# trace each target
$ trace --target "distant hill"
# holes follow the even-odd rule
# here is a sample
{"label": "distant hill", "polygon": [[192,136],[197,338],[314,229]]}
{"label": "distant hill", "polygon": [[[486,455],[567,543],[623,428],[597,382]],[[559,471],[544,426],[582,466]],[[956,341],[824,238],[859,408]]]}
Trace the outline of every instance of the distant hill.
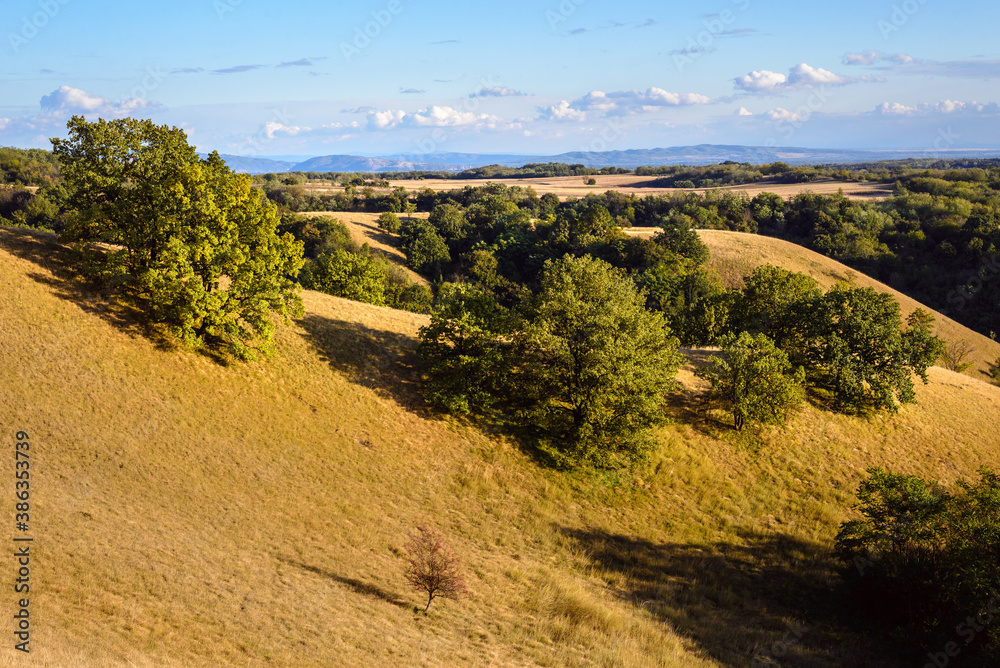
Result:
{"label": "distant hill", "polygon": [[463,165],[428,160],[423,156],[411,156],[404,158],[373,158],[349,155],[332,155],[313,158],[307,161],[296,164],[287,171],[306,172],[310,171],[321,172],[359,172],[440,171],[459,171],[469,168]]}
{"label": "distant hill", "polygon": [[[295,162],[274,159],[220,154],[220,156],[233,171],[240,173],[258,174],[269,173],[283,173],[288,171],[294,166]],[[200,156],[204,158],[207,154],[199,153]]]}
{"label": "distant hill", "polygon": [[1000,149],[959,149],[940,151],[922,149],[882,150],[818,149],[793,147],[771,147],[703,144],[694,146],[598,152],[570,152],[553,155],[453,153],[399,154],[376,157],[349,155],[331,155],[317,157],[298,163],[254,157],[222,156],[234,170],[254,174],[292,171],[345,172],[367,172],[435,171],[456,172],[491,165],[519,167],[532,163],[550,163],[580,164],[592,168],[613,167],[631,169],[642,166],[685,165],[707,165],[728,161],[762,164],[780,161],[793,165],[824,164],[849,164],[913,158],[1000,158]]}

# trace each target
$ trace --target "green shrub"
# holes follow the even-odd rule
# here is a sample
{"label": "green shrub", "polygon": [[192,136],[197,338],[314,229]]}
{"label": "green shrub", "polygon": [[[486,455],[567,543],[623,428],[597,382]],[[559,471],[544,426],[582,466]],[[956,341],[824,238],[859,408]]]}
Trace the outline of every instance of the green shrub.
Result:
{"label": "green shrub", "polygon": [[306,265],[301,274],[301,284],[307,289],[316,290],[335,296],[380,306],[385,305],[385,273],[380,263],[371,257],[342,250],[337,250],[323,255]]}
{"label": "green shrub", "polygon": [[[981,469],[979,482],[960,481],[950,493],[916,476],[893,474],[874,467],[859,488],[857,509],[864,518],[843,524],[836,540],[836,552],[844,565],[844,573],[857,609],[873,622],[873,628],[883,629],[923,661],[927,653],[936,656],[945,648],[947,657],[957,659],[950,665],[993,666],[1000,650],[1000,481],[990,469]],[[947,652],[948,646],[959,653]]]}
{"label": "green shrub", "polygon": [[385,212],[380,215],[378,219],[378,228],[390,234],[399,234],[401,227],[401,223],[397,215],[391,212]]}

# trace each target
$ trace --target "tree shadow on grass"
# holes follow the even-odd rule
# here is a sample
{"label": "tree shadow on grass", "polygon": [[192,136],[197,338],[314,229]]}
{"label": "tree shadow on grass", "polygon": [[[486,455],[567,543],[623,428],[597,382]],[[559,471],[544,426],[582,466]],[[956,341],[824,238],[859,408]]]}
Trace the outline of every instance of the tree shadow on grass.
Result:
{"label": "tree shadow on grass", "polygon": [[359,594],[379,599],[403,609],[409,609],[413,607],[411,604],[384,590],[376,585],[336,574],[318,567],[305,564],[292,560],[282,559],[283,562],[289,565],[332,580],[348,587]]}
{"label": "tree shadow on grass", "polygon": [[381,396],[393,400],[401,406],[424,417],[435,416],[421,396],[417,354],[412,337],[394,332],[376,330],[359,323],[339,320],[311,314],[296,322],[305,330],[307,340],[326,362],[354,383],[372,390]]}
{"label": "tree shadow on grass", "polygon": [[887,648],[852,628],[846,599],[835,576],[830,553],[821,546],[782,534],[742,533],[739,543],[718,543],[710,545],[658,544],[632,537],[591,530],[562,529],[565,534],[578,541],[593,562],[610,573],[627,576],[628,588],[619,595],[697,643],[709,655],[724,666],[801,666],[809,668],[830,668],[834,666],[863,666],[888,668],[899,664]]}
{"label": "tree shadow on grass", "polygon": [[162,330],[149,322],[142,311],[122,296],[86,280],[74,266],[75,251],[59,241],[54,233],[18,228],[0,228],[0,247],[16,257],[36,264],[41,270],[28,272],[27,277],[49,288],[54,295],[71,302],[87,313],[98,317],[130,336],[146,338],[160,348],[169,350],[176,349],[176,344]]}
{"label": "tree shadow on grass", "polygon": [[[677,422],[688,425],[700,433],[715,439],[726,439],[738,434],[729,413],[721,413],[712,405],[710,389],[706,382],[705,388],[686,388],[667,394],[665,402],[669,415]],[[693,371],[708,367],[713,359],[722,353],[717,350],[692,349],[679,350],[687,362],[683,365],[686,370]]]}

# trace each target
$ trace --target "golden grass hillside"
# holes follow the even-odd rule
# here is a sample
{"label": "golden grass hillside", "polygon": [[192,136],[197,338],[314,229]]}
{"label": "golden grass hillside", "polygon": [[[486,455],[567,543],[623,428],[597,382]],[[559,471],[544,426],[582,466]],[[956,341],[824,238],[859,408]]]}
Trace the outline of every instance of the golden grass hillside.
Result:
{"label": "golden grass hillside", "polygon": [[[840,282],[849,282],[858,287],[869,287],[892,294],[900,304],[904,318],[918,308],[922,308],[934,314],[936,333],[947,341],[965,342],[973,349],[967,359],[973,365],[966,374],[981,379],[986,379],[990,364],[1000,358],[1000,343],[982,335],[935,311],[887,285],[856,271],[837,261],[790,242],[770,237],[719,230],[697,230],[712,254],[707,267],[717,274],[726,288],[739,288],[743,286],[743,278],[759,266],[770,264],[811,276],[827,289]],[[632,228],[631,234],[652,236],[659,230],[655,228]]]}
{"label": "golden grass hillside", "polygon": [[[866,467],[880,465],[949,482],[1000,460],[1000,388],[935,368],[913,404],[896,415],[863,420],[803,409],[787,430],[769,434],[767,447],[755,455],[689,418],[698,384],[688,367],[680,375],[685,388],[670,400],[677,424],[663,428],[650,470],[616,481],[547,470],[509,439],[427,412],[418,397],[413,349],[422,317],[305,292],[306,317],[278,331],[278,355],[269,361],[226,366],[151,338],[128,315],[76,283],[64,267],[66,251],[48,235],[0,228],[0,422],[8,447],[7,490],[13,497],[14,433],[28,431],[32,442],[32,654],[26,658],[4,643],[0,663],[15,666],[747,666],[755,659],[799,666],[897,665],[890,652],[866,639],[839,614],[828,549]],[[461,601],[435,602],[427,616],[414,610],[421,602],[402,577],[405,533],[423,519],[445,530],[466,568],[470,595]],[[0,617],[11,620],[15,598],[8,585],[0,599]],[[15,568],[10,558],[1,567],[9,585]]]}
{"label": "golden grass hillside", "polygon": [[[424,277],[410,269],[406,264],[406,256],[399,247],[398,238],[379,229],[378,224],[378,219],[381,214],[350,212],[308,212],[301,214],[312,218],[319,217],[328,217],[337,220],[345,225],[351,233],[352,237],[359,245],[368,244],[371,249],[381,254],[391,262],[403,268],[411,281],[429,286],[430,282]],[[428,218],[429,214],[425,212],[403,214],[402,218]]]}

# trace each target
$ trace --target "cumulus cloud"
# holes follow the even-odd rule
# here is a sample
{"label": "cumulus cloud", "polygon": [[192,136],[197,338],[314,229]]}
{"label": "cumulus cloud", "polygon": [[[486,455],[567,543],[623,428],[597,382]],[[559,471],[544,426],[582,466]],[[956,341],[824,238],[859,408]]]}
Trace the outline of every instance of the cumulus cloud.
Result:
{"label": "cumulus cloud", "polygon": [[753,71],[734,80],[735,89],[748,93],[760,95],[777,94],[790,90],[812,88],[818,86],[840,86],[860,82],[880,82],[884,80],[871,77],[856,78],[843,76],[822,68],[813,67],[805,63],[801,63],[790,69],[788,75],[768,70]]}
{"label": "cumulus cloud", "polygon": [[944,115],[953,114],[972,114],[995,115],[1000,114],[1000,105],[993,103],[985,104],[973,101],[969,102],[949,100],[942,100],[934,103],[922,103],[910,106],[895,102],[884,102],[875,107],[874,114],[882,116],[922,116],[938,114]]}
{"label": "cumulus cloud", "polygon": [[898,65],[902,65],[915,62],[914,58],[908,55],[900,53],[894,54],[890,54],[876,50],[866,50],[858,53],[849,53],[844,56],[843,63],[850,66],[869,66],[879,63],[886,62]]}
{"label": "cumulus cloud", "polygon": [[734,112],[734,115],[744,117],[753,116],[753,113],[749,111],[746,107],[742,107]]}
{"label": "cumulus cloud", "polygon": [[564,100],[557,104],[546,108],[542,110],[542,117],[552,120],[563,121],[582,121],[586,120],[586,112],[578,110],[572,107],[570,102]]}
{"label": "cumulus cloud", "polygon": [[394,127],[400,123],[406,115],[406,112],[401,110],[386,110],[382,111],[373,111],[368,114],[368,123],[370,128],[379,129],[386,129]]}
{"label": "cumulus cloud", "polygon": [[651,112],[661,108],[709,104],[714,101],[708,96],[694,93],[674,93],[654,86],[644,91],[635,90],[610,92],[594,91],[572,101],[563,101],[556,105],[542,109],[542,119],[580,121],[586,120],[588,111],[609,116],[619,116]]}
{"label": "cumulus cloud", "polygon": [[777,108],[767,112],[766,115],[769,119],[774,121],[795,122],[802,122],[807,121],[809,117],[809,113],[805,111],[801,113],[792,112],[783,108]]}
{"label": "cumulus cloud", "polygon": [[277,136],[295,136],[303,132],[307,132],[312,129],[308,127],[287,126],[277,122],[269,122],[264,124],[263,128],[265,136],[269,139],[273,139]]}
{"label": "cumulus cloud", "polygon": [[516,90],[500,86],[496,86],[490,88],[484,87],[476,93],[473,93],[470,97],[474,98],[478,97],[482,98],[491,97],[519,97],[526,96],[526,93]]}
{"label": "cumulus cloud", "polygon": [[158,107],[158,104],[141,98],[132,98],[118,102],[114,102],[106,98],[91,94],[83,90],[64,85],[51,93],[41,98],[40,104],[43,115],[66,116],[77,114],[129,115],[141,110]]}
{"label": "cumulus cloud", "polygon": [[876,107],[875,112],[880,115],[889,116],[909,115],[914,114],[918,111],[918,107],[904,105],[900,103],[894,103],[884,102]]}
{"label": "cumulus cloud", "polygon": [[370,111],[367,116],[369,129],[376,130],[392,129],[398,127],[421,128],[434,127],[438,128],[472,126],[494,128],[502,125],[502,121],[498,117],[486,114],[479,114],[469,111],[461,111],[448,106],[439,106],[435,105],[415,112],[408,112],[401,110]]}
{"label": "cumulus cloud", "polygon": [[479,121],[489,120],[490,116],[484,114],[478,115],[473,112],[463,112],[447,106],[433,106],[417,112],[404,119],[419,127],[452,127],[476,124]]}
{"label": "cumulus cloud", "polygon": [[787,77],[779,73],[767,70],[759,70],[735,79],[735,84],[738,89],[753,93],[758,93],[771,92],[783,87],[787,84]]}
{"label": "cumulus cloud", "polygon": [[37,142],[64,130],[66,122],[72,115],[83,115],[91,119],[99,116],[109,118],[129,116],[135,116],[142,112],[162,108],[158,103],[137,97],[116,101],[69,86],[62,86],[52,92],[41,97],[39,110],[36,114],[6,118],[0,118],[0,129],[9,137],[19,137]]}
{"label": "cumulus cloud", "polygon": [[847,78],[836,74],[828,70],[820,68],[814,68],[804,63],[802,63],[791,69],[788,79],[788,85],[792,87],[797,87],[804,88],[819,85],[842,85],[851,81]]}
{"label": "cumulus cloud", "polygon": [[40,105],[44,114],[59,111],[97,111],[103,109],[109,104],[109,100],[100,96],[92,95],[83,90],[64,85],[52,93],[41,98]]}

